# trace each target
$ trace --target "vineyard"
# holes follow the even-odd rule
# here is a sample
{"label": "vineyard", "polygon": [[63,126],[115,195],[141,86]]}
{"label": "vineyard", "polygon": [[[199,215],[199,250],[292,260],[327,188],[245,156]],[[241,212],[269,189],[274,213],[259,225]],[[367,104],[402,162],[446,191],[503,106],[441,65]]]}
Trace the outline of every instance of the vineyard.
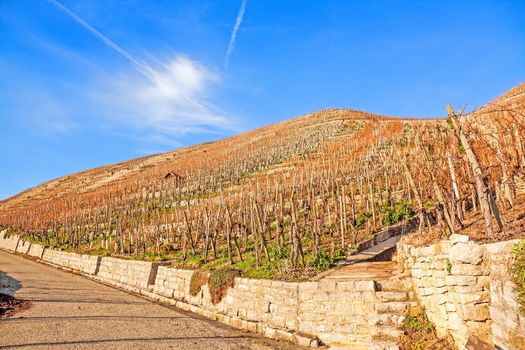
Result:
{"label": "vineyard", "polygon": [[151,260],[170,260],[174,265],[189,268],[232,266],[248,277],[287,279],[302,279],[329,268],[355,250],[358,244],[383,228],[414,217],[418,219],[417,235],[441,238],[460,231],[475,217],[485,238],[493,240],[512,233],[516,225],[504,214],[521,202],[525,172],[525,84],[521,84],[480,108],[468,113],[448,107],[444,119],[401,119],[352,110],[331,109],[314,113],[218,141],[90,170],[56,179],[21,193],[0,203],[0,226],[22,235],[28,240],[60,249]]}

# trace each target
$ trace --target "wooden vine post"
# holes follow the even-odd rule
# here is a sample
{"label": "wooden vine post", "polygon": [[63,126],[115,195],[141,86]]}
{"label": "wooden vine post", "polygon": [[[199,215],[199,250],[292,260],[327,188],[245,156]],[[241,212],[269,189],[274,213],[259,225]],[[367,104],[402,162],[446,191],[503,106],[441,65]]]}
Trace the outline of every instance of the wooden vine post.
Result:
{"label": "wooden vine post", "polygon": [[477,194],[482,213],[484,217],[486,231],[489,236],[493,236],[494,232],[490,207],[490,194],[488,186],[485,183],[483,176],[483,171],[473,150],[467,136],[461,126],[461,123],[459,118],[454,111],[451,105],[447,105],[447,111],[450,119],[457,133],[459,140],[465,151],[468,160],[471,166],[475,181]]}

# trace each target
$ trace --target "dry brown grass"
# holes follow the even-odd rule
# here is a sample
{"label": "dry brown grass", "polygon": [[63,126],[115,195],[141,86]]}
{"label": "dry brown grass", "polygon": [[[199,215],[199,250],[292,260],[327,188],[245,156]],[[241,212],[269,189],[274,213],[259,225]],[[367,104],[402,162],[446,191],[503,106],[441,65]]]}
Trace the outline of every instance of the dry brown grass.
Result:
{"label": "dry brown grass", "polygon": [[405,333],[399,340],[400,350],[455,350],[454,344],[450,336],[442,338],[438,337],[434,326],[427,317],[422,309],[415,309],[411,314],[407,315],[403,323],[403,329]]}
{"label": "dry brown grass", "polygon": [[226,294],[228,289],[234,287],[235,276],[236,277],[240,276],[240,272],[227,267],[223,267],[212,271],[209,277],[208,284],[212,302],[213,304],[217,304],[223,299]]}
{"label": "dry brown grass", "polygon": [[192,275],[190,282],[190,295],[195,296],[197,296],[203,286],[208,282],[208,278],[209,274],[207,271],[200,270],[196,270]]}

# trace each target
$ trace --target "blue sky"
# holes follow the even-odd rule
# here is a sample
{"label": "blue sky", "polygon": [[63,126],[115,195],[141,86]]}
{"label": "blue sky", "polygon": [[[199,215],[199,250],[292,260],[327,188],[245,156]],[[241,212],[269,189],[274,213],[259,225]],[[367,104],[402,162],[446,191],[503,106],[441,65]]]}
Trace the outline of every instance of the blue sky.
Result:
{"label": "blue sky", "polygon": [[0,200],[46,180],[85,169],[219,138],[327,107],[355,108],[388,115],[430,117],[443,115],[445,104],[479,106],[525,79],[525,1],[341,1],[249,0],[238,0],[155,0],[58,0],[0,0]]}

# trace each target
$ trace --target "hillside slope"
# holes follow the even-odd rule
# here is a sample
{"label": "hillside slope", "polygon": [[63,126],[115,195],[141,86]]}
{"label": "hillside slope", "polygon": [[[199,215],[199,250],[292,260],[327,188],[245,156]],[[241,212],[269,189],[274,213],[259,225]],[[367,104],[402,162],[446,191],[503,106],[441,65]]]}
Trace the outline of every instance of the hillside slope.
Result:
{"label": "hillside slope", "polygon": [[210,269],[227,263],[261,277],[287,278],[325,269],[383,227],[417,216],[421,232],[437,221],[437,235],[446,235],[462,230],[469,215],[484,215],[486,234],[491,237],[502,233],[506,224],[502,212],[515,206],[525,171],[525,161],[523,139],[525,135],[525,84],[521,84],[468,115],[456,116],[452,110],[448,119],[398,119],[359,111],[334,109],[321,111],[221,140],[85,171],[47,182],[0,203],[0,225],[24,234],[30,239],[64,249],[87,250],[93,253],[173,260],[176,264],[196,267],[205,265]]}
{"label": "hillside slope", "polygon": [[211,168],[219,166],[227,166],[233,163],[244,163],[247,168],[258,169],[289,158],[315,149],[335,137],[343,139],[352,135],[354,130],[347,130],[350,122],[354,121],[361,128],[375,120],[391,120],[381,116],[359,111],[334,109],[319,112],[277,123],[221,140],[188,147],[165,153],[135,159],[88,170],[58,178],[39,185],[1,202],[0,209],[7,209],[21,205],[30,205],[41,200],[52,199],[73,193],[88,193],[123,181],[136,180],[143,177],[161,178],[170,172],[183,176],[199,171],[206,172]]}

